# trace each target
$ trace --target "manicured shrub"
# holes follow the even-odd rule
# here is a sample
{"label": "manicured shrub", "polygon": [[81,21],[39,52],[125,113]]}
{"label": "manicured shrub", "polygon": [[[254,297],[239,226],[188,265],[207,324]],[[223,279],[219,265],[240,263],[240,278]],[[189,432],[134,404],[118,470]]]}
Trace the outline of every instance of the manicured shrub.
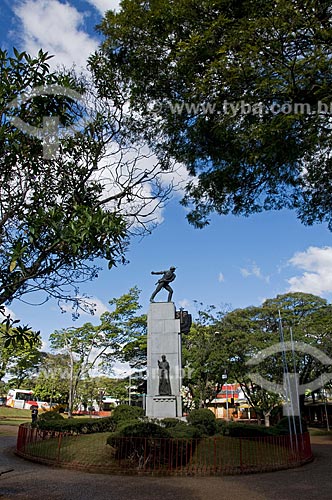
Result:
{"label": "manicured shrub", "polygon": [[[235,422],[217,421],[217,428],[218,434],[231,437],[244,437],[242,438],[251,437],[278,436],[285,435],[289,434],[289,429],[288,418],[286,417],[282,419],[276,426],[266,427],[262,425],[252,424],[239,423]],[[297,432],[300,433],[299,422],[297,419]],[[306,427],[305,422],[302,429],[302,433],[306,431]],[[292,430],[294,433],[294,428],[292,423]]]}
{"label": "manicured shrub", "polygon": [[186,440],[195,439],[201,437],[201,434],[199,430],[194,426],[180,421],[174,426],[167,429],[170,434],[172,438],[181,439],[188,439]]}
{"label": "manicured shrub", "polygon": [[126,405],[119,405],[114,409],[112,413],[112,417],[115,423],[117,424],[121,422],[128,421],[138,420],[143,417],[144,417],[145,413],[143,409],[139,407]]}
{"label": "manicured shrub", "polygon": [[179,422],[183,423],[185,423],[179,420],[180,419],[175,418],[167,417],[169,418],[165,418],[160,421],[160,425],[166,428],[167,429],[177,426]]}
{"label": "manicured shrub", "polygon": [[48,422],[53,421],[64,421],[64,417],[58,413],[53,411],[48,411],[44,413],[41,413],[38,415],[39,421],[44,421]]}
{"label": "manicured shrub", "polygon": [[191,411],[187,417],[188,423],[195,427],[199,432],[203,436],[211,436],[215,434],[217,430],[217,426],[215,416],[211,410],[207,409],[197,409]]}
{"label": "manicured shrub", "polygon": [[281,433],[288,434],[290,433],[290,428],[292,433],[294,433],[295,428],[298,435],[302,432],[307,432],[307,423],[302,418],[300,421],[300,417],[296,416],[292,417],[288,417],[286,416],[281,418],[281,420],[273,427],[276,429]]}
{"label": "manicured shrub", "polygon": [[219,435],[225,435],[226,433],[226,428],[228,424],[228,423],[226,420],[222,419],[216,419],[216,428],[217,426],[216,433]]}
{"label": "manicured shrub", "polygon": [[119,437],[128,437],[157,438],[161,438],[170,437],[169,431],[155,423],[147,421],[139,422],[134,422],[132,421],[117,428],[113,435]]}
{"label": "manicured shrub", "polygon": [[250,424],[230,422],[223,426],[222,426],[220,430],[222,434],[227,436],[234,437],[260,437],[277,434],[272,429],[272,427],[266,427],[262,425]]}
{"label": "manicured shrub", "polygon": [[170,436],[167,430],[159,425],[151,422],[132,422],[121,426],[107,438],[107,444],[113,448],[114,459],[128,460],[137,467],[142,468],[149,460],[159,460],[167,443]]}
{"label": "manicured shrub", "polygon": [[58,412],[46,412],[47,417],[44,417],[38,420],[37,427],[43,430],[69,432],[75,434],[83,434],[112,431],[113,433],[117,428],[121,428],[129,423],[137,423],[144,414],[143,409],[138,407],[131,407],[127,405],[123,405],[116,408],[113,413],[112,416],[103,418],[77,417],[69,419],[65,419]]}
{"label": "manicured shrub", "polygon": [[97,419],[85,418],[69,419],[65,419],[60,416],[62,420],[58,419],[51,420],[49,419],[44,419],[38,420],[37,424],[38,428],[42,430],[57,431],[67,432],[75,434],[84,434],[100,432],[115,431],[116,425],[112,417],[108,417]]}
{"label": "manicured shrub", "polygon": [[157,423],[168,430],[172,438],[181,439],[181,438],[188,439],[192,439],[200,437],[201,433],[199,431],[195,426],[188,424],[188,422],[181,420],[177,418],[166,418],[161,420]]}
{"label": "manicured shrub", "polygon": [[[117,430],[108,437],[107,444],[111,446],[114,458],[123,460],[125,466],[131,466],[137,468],[145,468],[150,463],[157,464],[161,467],[176,467],[179,465],[185,465],[192,455],[197,444],[197,440],[191,439],[197,431],[194,427],[178,421],[176,425],[167,429],[156,423],[147,421],[132,422],[117,428]],[[172,439],[173,434],[179,433],[179,439]],[[187,439],[183,436],[187,435]]]}
{"label": "manicured shrub", "polygon": [[62,404],[60,403],[55,406],[51,406],[53,407],[48,411],[60,413],[64,413],[66,411],[67,407],[67,405],[66,404]]}

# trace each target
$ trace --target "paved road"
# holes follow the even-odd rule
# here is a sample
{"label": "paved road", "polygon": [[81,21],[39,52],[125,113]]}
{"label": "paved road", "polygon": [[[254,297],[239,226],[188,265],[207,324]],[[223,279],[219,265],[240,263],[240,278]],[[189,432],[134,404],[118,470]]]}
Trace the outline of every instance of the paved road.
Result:
{"label": "paved road", "polygon": [[179,477],[161,477],[110,476],[101,474],[93,474],[54,468],[32,463],[15,456],[13,452],[15,441],[15,436],[5,437],[0,435],[0,496],[0,500],[43,500],[47,499],[62,500],[150,500],[157,497],[163,500],[231,500],[238,499],[263,500],[332,500],[332,442],[331,437],[313,437],[312,442],[315,459],[312,463],[298,468],[268,473],[238,476],[185,478]]}

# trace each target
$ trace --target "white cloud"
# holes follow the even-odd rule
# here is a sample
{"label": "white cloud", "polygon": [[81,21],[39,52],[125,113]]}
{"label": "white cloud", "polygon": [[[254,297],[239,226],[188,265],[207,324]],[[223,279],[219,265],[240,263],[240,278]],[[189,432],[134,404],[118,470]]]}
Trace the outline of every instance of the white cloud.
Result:
{"label": "white cloud", "polygon": [[41,351],[45,352],[49,352],[50,350],[49,342],[44,340],[45,339],[40,339],[42,340]]}
{"label": "white cloud", "polygon": [[191,302],[187,299],[183,299],[178,302],[180,307],[186,310],[188,310],[190,308]]}
{"label": "white cloud", "polygon": [[116,378],[124,378],[130,376],[128,375],[132,373],[132,370],[129,364],[130,363],[124,363],[116,362],[112,367],[111,369],[113,374]]}
{"label": "white cloud", "polygon": [[87,2],[93,6],[102,14],[103,14],[108,10],[120,11],[120,0],[87,0]]}
{"label": "white cloud", "polygon": [[[41,48],[56,56],[49,61],[53,69],[58,65],[64,65],[70,68],[74,62],[78,68],[85,67],[87,58],[98,46],[98,41],[90,37],[84,30],[84,15],[68,2],[62,3],[58,0],[19,0],[18,5],[14,7],[15,14],[21,19],[23,31],[20,35],[23,46],[22,48],[31,54],[36,54]],[[136,148],[132,150],[127,152],[125,158],[123,151],[118,152],[118,161],[123,164],[121,178],[122,183],[126,183],[126,163],[131,170],[127,176],[128,180],[132,175],[138,176],[144,171],[157,179],[161,186],[168,192],[168,185],[173,184],[173,193],[177,196],[183,196],[184,188],[188,181],[188,171],[183,165],[176,164],[169,172],[156,171],[157,158],[145,147],[140,152],[141,159],[135,162]],[[159,204],[153,184],[147,182],[137,185],[135,192],[122,208],[123,212],[133,229],[133,233],[140,231],[141,227],[138,222],[143,223],[148,228],[161,224],[164,220],[163,215],[164,204]],[[114,193],[122,187],[117,185],[112,179],[111,169],[118,174],[117,157],[114,161],[105,180],[104,192]],[[119,1],[99,0],[85,0],[101,12],[108,8],[113,9],[119,8]],[[100,172],[108,161],[107,157],[100,164]],[[134,213],[138,214],[135,218],[130,216]]]}
{"label": "white cloud", "polygon": [[220,272],[218,277],[218,281],[220,282],[224,282],[225,280],[224,276],[222,272]]}
{"label": "white cloud", "polygon": [[24,50],[33,55],[37,53],[41,48],[56,56],[48,62],[53,66],[62,65],[70,67],[74,64],[78,67],[85,68],[87,58],[98,46],[98,40],[90,37],[83,29],[84,15],[68,3],[62,3],[57,0],[22,0],[18,6],[14,7],[14,11],[21,21],[23,30],[23,33],[17,33],[20,37]]}
{"label": "white cloud", "polygon": [[312,246],[303,252],[298,252],[287,262],[291,265],[304,271],[301,276],[294,276],[288,279],[289,288],[288,291],[291,292],[300,291],[306,293],[311,293],[317,295],[332,292],[332,247],[314,247]]}
{"label": "white cloud", "polygon": [[175,164],[166,172],[161,170],[159,160],[147,146],[142,147],[134,145],[125,149],[120,149],[118,144],[114,142],[109,145],[105,157],[100,161],[98,170],[94,174],[94,178],[103,185],[103,198],[107,199],[114,196],[128,188],[128,196],[121,203],[121,208],[118,199],[111,200],[107,205],[111,210],[115,206],[125,217],[133,233],[139,233],[143,224],[147,229],[160,224],[164,221],[163,213],[165,204],[173,196],[177,197],[184,194],[184,187],[188,180],[188,172],[183,165]]}
{"label": "white cloud", "polygon": [[269,283],[271,277],[263,275],[259,266],[254,262],[247,267],[245,268],[240,268],[240,271],[243,277],[247,278],[248,277],[253,276],[266,282],[267,283]]}
{"label": "white cloud", "polygon": [[100,299],[93,297],[89,300],[89,301],[94,309],[95,311],[94,315],[98,317],[99,317],[105,312],[109,310],[109,309]]}
{"label": "white cloud", "polygon": [[[12,320],[18,319],[17,318],[14,312],[6,306],[4,306],[4,312],[7,317],[9,315]],[[0,322],[2,321],[4,317],[1,314],[0,317]]]}

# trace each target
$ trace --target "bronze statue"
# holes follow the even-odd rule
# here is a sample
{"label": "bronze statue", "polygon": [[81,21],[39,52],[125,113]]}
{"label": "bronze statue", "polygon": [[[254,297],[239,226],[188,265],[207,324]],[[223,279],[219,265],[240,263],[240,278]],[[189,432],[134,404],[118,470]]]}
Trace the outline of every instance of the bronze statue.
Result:
{"label": "bronze statue", "polygon": [[159,395],[171,395],[171,389],[169,371],[170,371],[170,367],[165,355],[162,355],[162,359],[160,362],[158,359],[159,375]]}
{"label": "bronze statue", "polygon": [[153,302],[155,297],[159,291],[163,288],[164,288],[169,292],[168,297],[168,302],[171,302],[172,297],[173,293],[173,289],[169,286],[169,283],[173,281],[176,277],[174,270],[176,269],[173,265],[169,270],[165,271],[155,272],[152,271],[151,274],[155,275],[162,274],[162,278],[160,278],[156,284],[157,286],[150,299],[150,302]]}
{"label": "bronze statue", "polygon": [[180,333],[182,333],[186,334],[190,332],[190,330],[192,323],[192,318],[191,314],[188,313],[188,311],[184,311],[181,307],[180,311],[176,311],[175,316],[176,319],[180,319]]}

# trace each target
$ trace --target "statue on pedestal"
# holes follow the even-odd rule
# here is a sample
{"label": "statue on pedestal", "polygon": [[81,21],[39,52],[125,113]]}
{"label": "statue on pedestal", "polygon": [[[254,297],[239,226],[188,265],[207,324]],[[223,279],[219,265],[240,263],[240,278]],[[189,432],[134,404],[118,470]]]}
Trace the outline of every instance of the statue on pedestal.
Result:
{"label": "statue on pedestal", "polygon": [[150,299],[150,302],[153,302],[155,297],[159,291],[163,288],[164,288],[169,292],[168,297],[168,302],[171,302],[172,297],[173,293],[173,289],[169,286],[169,283],[173,281],[176,277],[174,270],[176,269],[173,265],[169,270],[157,272],[152,271],[151,274],[155,275],[162,274],[162,278],[160,278],[156,284],[157,286]]}
{"label": "statue on pedestal", "polygon": [[171,395],[171,389],[169,371],[170,371],[170,367],[165,355],[162,355],[162,361],[158,360],[159,374],[159,395]]}

